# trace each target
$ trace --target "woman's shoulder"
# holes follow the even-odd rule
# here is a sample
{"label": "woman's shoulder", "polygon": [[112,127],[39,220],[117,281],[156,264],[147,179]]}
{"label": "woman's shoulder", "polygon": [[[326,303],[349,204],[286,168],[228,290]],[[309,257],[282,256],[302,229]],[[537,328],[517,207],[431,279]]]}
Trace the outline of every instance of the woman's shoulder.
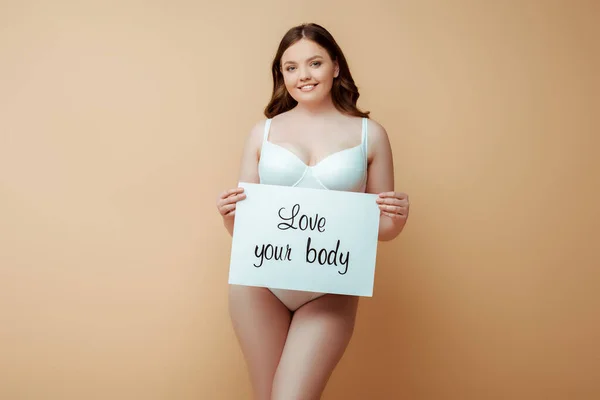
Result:
{"label": "woman's shoulder", "polygon": [[250,137],[254,138],[263,137],[268,123],[270,124],[273,119],[264,117],[263,118],[256,121],[255,121],[250,130],[249,135]]}
{"label": "woman's shoulder", "polygon": [[370,144],[374,144],[385,143],[389,141],[388,134],[386,130],[382,124],[372,118],[367,118],[368,136],[368,140]]}
{"label": "woman's shoulder", "polygon": [[246,140],[245,138],[246,145],[257,150],[262,146],[262,143],[266,126],[268,119],[264,118],[254,122],[249,131],[246,135]]}
{"label": "woman's shoulder", "polygon": [[265,135],[267,129],[271,129],[267,126],[267,124],[271,125],[275,120],[277,125],[282,122],[285,123],[288,117],[288,113],[284,112],[273,117],[272,118],[264,117],[256,121],[250,130],[248,139],[253,142],[261,142]]}

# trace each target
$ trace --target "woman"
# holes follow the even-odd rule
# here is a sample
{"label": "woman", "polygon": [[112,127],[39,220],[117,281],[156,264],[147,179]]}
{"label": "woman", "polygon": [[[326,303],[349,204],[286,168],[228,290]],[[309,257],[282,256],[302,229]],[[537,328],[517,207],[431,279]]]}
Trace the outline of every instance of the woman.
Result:
{"label": "woman", "polygon": [[[359,94],[342,51],[328,31],[316,24],[303,24],[289,30],[281,41],[272,65],[274,87],[271,100],[265,110],[266,120],[260,122],[252,129],[246,142],[241,164],[240,181],[245,182],[373,193],[379,194],[377,201],[381,210],[379,240],[385,241],[393,239],[403,230],[408,214],[408,196],[395,192],[392,154],[387,134],[383,127],[369,118],[368,113],[360,111],[356,105]],[[229,298],[232,323],[248,366],[256,399],[318,399],[351,339],[359,298],[351,296],[230,285]],[[225,191],[216,202],[227,230],[232,234],[236,203],[246,197],[242,188]]]}

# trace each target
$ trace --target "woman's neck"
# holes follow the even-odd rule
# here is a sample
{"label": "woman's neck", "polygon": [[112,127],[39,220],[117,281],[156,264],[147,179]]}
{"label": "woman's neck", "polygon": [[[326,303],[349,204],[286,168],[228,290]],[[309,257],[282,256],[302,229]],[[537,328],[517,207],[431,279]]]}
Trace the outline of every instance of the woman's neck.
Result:
{"label": "woman's neck", "polygon": [[340,113],[335,106],[330,96],[328,98],[317,104],[308,104],[298,103],[294,108],[294,112],[299,115],[312,117],[317,116],[325,116],[338,114]]}

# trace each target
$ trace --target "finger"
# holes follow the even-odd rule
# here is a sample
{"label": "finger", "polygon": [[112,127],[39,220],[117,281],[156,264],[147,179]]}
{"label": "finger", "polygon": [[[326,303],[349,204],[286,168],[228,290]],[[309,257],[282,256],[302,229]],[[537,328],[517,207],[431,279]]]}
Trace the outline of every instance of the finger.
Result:
{"label": "finger", "polygon": [[223,199],[227,198],[231,196],[236,195],[243,192],[245,190],[242,188],[238,188],[240,187],[236,188],[230,189],[222,193],[220,197]]}
{"label": "finger", "polygon": [[221,199],[224,199],[230,196],[235,194],[242,193],[244,190],[244,188],[240,187],[231,189],[228,190],[223,192],[220,196]]}
{"label": "finger", "polygon": [[379,194],[379,197],[382,198],[396,198],[401,200],[408,199],[408,195],[407,194],[402,192],[397,192],[392,191],[388,192],[383,192]]}
{"label": "finger", "polygon": [[397,214],[401,214],[402,212],[403,211],[401,207],[386,205],[379,205],[380,210],[390,213]]}
{"label": "finger", "polygon": [[228,197],[228,198],[224,200],[229,203],[233,203],[237,202],[246,198],[246,194],[245,193],[241,193],[234,196]]}
{"label": "finger", "polygon": [[385,204],[390,205],[403,206],[405,202],[405,201],[394,198],[377,198],[376,201],[379,204]]}
{"label": "finger", "polygon": [[403,216],[398,214],[391,213],[384,211],[382,211],[381,214],[393,219],[399,219],[403,218]]}
{"label": "finger", "polygon": [[233,216],[235,216],[235,212],[237,211],[233,210],[229,212],[222,216],[225,218],[235,217]]}
{"label": "finger", "polygon": [[391,218],[406,219],[408,218],[408,214],[401,213],[397,213],[381,210],[381,214],[385,215]]}
{"label": "finger", "polygon": [[235,210],[236,206],[236,204],[234,203],[232,204],[228,204],[224,206],[222,206],[219,210],[222,215],[225,215],[231,211]]}
{"label": "finger", "polygon": [[384,205],[379,207],[382,212],[384,212],[401,216],[405,217],[408,216],[408,208],[402,207],[386,206]]}
{"label": "finger", "polygon": [[231,197],[228,197],[219,201],[219,206],[221,207],[227,204],[235,203],[246,198],[246,194],[242,193]]}

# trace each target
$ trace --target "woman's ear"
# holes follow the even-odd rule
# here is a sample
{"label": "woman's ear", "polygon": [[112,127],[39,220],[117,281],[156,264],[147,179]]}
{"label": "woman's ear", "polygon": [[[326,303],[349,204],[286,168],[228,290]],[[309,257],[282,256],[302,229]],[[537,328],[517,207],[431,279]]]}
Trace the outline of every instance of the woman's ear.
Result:
{"label": "woman's ear", "polygon": [[334,78],[337,78],[339,75],[339,63],[336,61],[335,60],[334,67]]}

